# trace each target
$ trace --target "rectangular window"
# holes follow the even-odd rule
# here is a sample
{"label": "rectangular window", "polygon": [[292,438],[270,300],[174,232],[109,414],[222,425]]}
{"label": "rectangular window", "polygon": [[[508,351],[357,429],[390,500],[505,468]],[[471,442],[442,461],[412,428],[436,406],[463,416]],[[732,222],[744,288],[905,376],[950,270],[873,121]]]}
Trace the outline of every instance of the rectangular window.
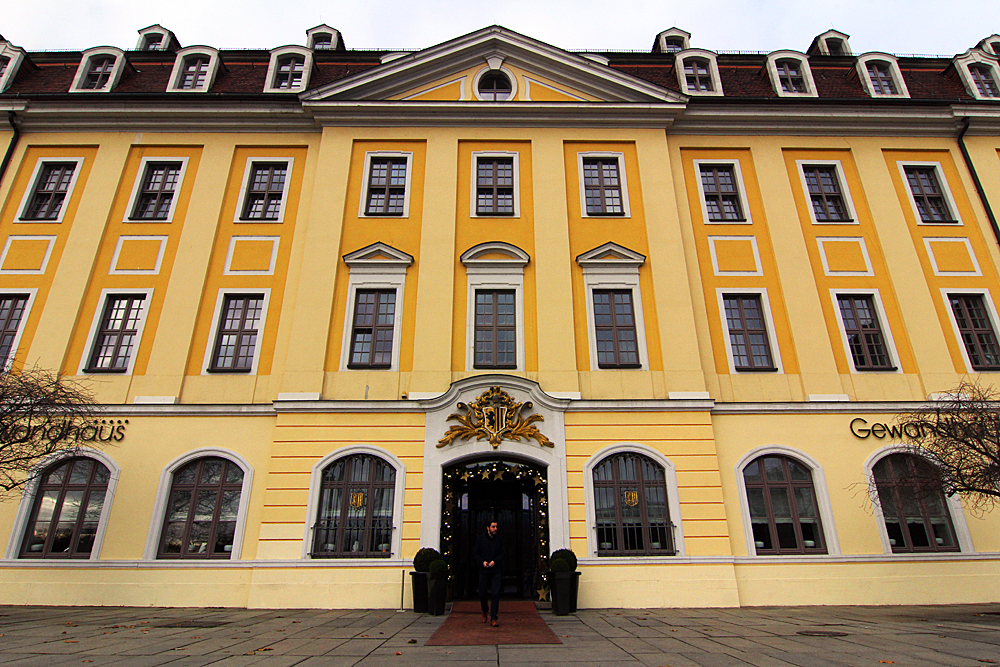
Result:
{"label": "rectangular window", "polygon": [[25,310],[28,300],[28,294],[5,294],[0,296],[0,370],[6,370],[16,351],[14,344]]}
{"label": "rectangular window", "polygon": [[116,295],[107,297],[86,370],[88,372],[125,372],[128,368],[133,349],[137,343],[145,295]]}
{"label": "rectangular window", "polygon": [[832,165],[803,165],[803,172],[808,190],[814,215],[817,222],[852,222],[837,175],[836,167]]}
{"label": "rectangular window", "polygon": [[870,295],[837,295],[837,301],[850,353],[856,370],[894,370],[878,318],[874,297]]}
{"label": "rectangular window", "polygon": [[973,369],[979,371],[993,371],[1000,370],[1000,347],[982,295],[976,294],[950,294],[948,297],[962,341]]}
{"label": "rectangular window", "polygon": [[514,159],[510,158],[478,157],[477,165],[476,214],[483,216],[514,216]]}
{"label": "rectangular window", "polygon": [[684,60],[684,71],[688,92],[713,92],[714,88],[711,75],[711,64],[706,60],[698,58],[689,58]]}
{"label": "rectangular window", "polygon": [[210,61],[209,56],[196,56],[185,60],[184,66],[179,88],[185,90],[196,90],[203,87],[207,77]]}
{"label": "rectangular window", "polygon": [[801,73],[801,67],[799,62],[794,60],[777,60],[776,67],[778,76],[783,92],[792,93],[804,93],[806,90],[804,79]]}
{"label": "rectangular window", "polygon": [[276,76],[275,74],[274,88],[287,90],[300,86],[302,82],[305,60],[303,56],[289,56],[278,61],[278,66]]}
{"label": "rectangular window", "polygon": [[583,158],[583,178],[584,182],[586,211],[587,215],[625,215],[625,210],[623,206],[622,186],[619,174],[619,162],[617,158]]}
{"label": "rectangular window", "polygon": [[109,56],[96,56],[90,60],[86,74],[80,88],[92,90],[101,90],[107,86],[114,68],[116,58]]}
{"label": "rectangular window", "polygon": [[952,223],[957,221],[950,210],[938,179],[937,169],[933,166],[919,166],[912,165],[903,167],[910,191],[919,216],[921,221],[927,223]]}
{"label": "rectangular window", "polygon": [[516,335],[515,294],[514,290],[482,291],[476,290],[475,325],[475,351],[474,368],[517,368],[516,350]]}
{"label": "rectangular window", "polygon": [[732,294],[723,296],[724,307],[735,371],[773,371],[777,370],[773,363],[768,334],[765,322],[765,316],[760,296],[755,294],[747,295]]}
{"label": "rectangular window", "polygon": [[1000,91],[993,77],[991,68],[985,65],[973,65],[968,68],[978,92],[981,97],[987,97],[991,98],[1000,97]]}
{"label": "rectangular window", "polygon": [[58,220],[66,197],[70,187],[77,164],[76,162],[56,162],[43,164],[39,175],[30,198],[21,218],[27,220]]}
{"label": "rectangular window", "polygon": [[867,64],[867,69],[874,92],[878,95],[893,95],[897,94],[896,86],[892,76],[890,64],[882,61],[869,61]]}
{"label": "rectangular window", "polygon": [[598,364],[599,368],[640,368],[634,309],[631,290],[593,290],[594,319]]}
{"label": "rectangular window", "polygon": [[357,290],[351,337],[349,368],[391,368],[392,359],[394,326],[395,322],[396,290]]}
{"label": "rectangular window", "polygon": [[167,220],[174,200],[174,195],[178,186],[182,163],[157,163],[151,162],[146,164],[146,168],[131,216],[132,220]]}
{"label": "rectangular window", "polygon": [[737,180],[733,165],[720,165],[700,164],[701,182],[704,194],[708,220],[712,222],[746,222],[743,212]]}
{"label": "rectangular window", "polygon": [[374,157],[370,160],[365,211],[365,215],[378,216],[403,216],[405,207],[407,171],[407,157],[382,158]]}
{"label": "rectangular window", "polygon": [[209,371],[222,372],[251,372],[253,365],[259,329],[262,323],[264,295],[260,294],[225,295],[221,313]]}
{"label": "rectangular window", "polygon": [[267,221],[280,221],[288,169],[288,162],[267,163],[263,162],[254,162],[250,171],[240,219],[246,221],[256,220]]}

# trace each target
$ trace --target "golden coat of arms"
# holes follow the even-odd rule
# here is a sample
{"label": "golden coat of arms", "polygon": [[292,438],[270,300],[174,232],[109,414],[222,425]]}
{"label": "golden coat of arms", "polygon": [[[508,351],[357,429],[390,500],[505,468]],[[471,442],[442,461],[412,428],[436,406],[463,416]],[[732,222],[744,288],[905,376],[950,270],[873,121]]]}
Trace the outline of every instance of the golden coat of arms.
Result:
{"label": "golden coat of arms", "polygon": [[438,444],[439,448],[452,443],[456,439],[466,439],[475,436],[477,440],[488,439],[493,448],[497,448],[503,439],[519,441],[523,438],[536,440],[540,446],[554,447],[553,443],[532,424],[544,419],[536,413],[522,418],[520,411],[532,408],[532,402],[518,403],[499,387],[491,387],[478,398],[468,404],[459,402],[457,408],[466,414],[452,413],[446,421],[456,421],[460,424],[452,425]]}

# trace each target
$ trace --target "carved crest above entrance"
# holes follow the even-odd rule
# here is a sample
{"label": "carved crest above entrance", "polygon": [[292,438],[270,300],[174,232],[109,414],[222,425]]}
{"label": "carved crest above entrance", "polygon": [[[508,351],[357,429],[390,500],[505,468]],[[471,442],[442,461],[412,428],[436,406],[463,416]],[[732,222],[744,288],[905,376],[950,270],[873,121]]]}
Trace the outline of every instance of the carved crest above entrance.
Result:
{"label": "carved crest above entrance", "polygon": [[532,402],[518,403],[497,385],[490,388],[469,404],[459,402],[457,408],[465,414],[457,412],[450,415],[446,421],[456,421],[460,423],[451,426],[437,444],[438,448],[451,444],[457,439],[466,440],[474,436],[479,440],[488,439],[495,450],[504,439],[516,441],[534,439],[543,447],[554,447],[554,444],[532,424],[543,420],[543,416],[537,414],[521,417],[521,411],[532,407]]}

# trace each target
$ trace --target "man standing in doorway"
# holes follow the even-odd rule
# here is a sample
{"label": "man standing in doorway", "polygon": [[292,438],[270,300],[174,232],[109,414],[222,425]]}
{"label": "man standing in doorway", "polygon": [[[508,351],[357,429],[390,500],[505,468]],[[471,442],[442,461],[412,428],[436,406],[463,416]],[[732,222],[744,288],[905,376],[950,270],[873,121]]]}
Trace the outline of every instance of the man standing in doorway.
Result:
{"label": "man standing in doorway", "polygon": [[[487,524],[487,532],[479,536],[476,542],[474,550],[474,560],[480,568],[479,579],[479,591],[483,622],[489,621],[493,627],[499,627],[498,616],[502,567],[504,556],[504,547],[502,538],[497,534],[498,525],[494,519]],[[491,607],[487,605],[487,594],[491,595]]]}

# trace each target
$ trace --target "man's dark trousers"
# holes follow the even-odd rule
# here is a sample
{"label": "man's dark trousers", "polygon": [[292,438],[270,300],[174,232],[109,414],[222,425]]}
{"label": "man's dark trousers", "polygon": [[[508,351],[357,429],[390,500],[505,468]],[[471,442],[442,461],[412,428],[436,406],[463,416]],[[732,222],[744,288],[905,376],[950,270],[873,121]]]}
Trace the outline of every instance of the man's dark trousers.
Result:
{"label": "man's dark trousers", "polygon": [[[500,565],[498,564],[491,568],[487,568],[481,567],[479,575],[479,591],[481,606],[482,614],[490,613],[490,619],[494,620],[498,618],[499,602],[500,595],[502,574]],[[488,595],[491,596],[491,604],[489,608],[487,603]]]}

